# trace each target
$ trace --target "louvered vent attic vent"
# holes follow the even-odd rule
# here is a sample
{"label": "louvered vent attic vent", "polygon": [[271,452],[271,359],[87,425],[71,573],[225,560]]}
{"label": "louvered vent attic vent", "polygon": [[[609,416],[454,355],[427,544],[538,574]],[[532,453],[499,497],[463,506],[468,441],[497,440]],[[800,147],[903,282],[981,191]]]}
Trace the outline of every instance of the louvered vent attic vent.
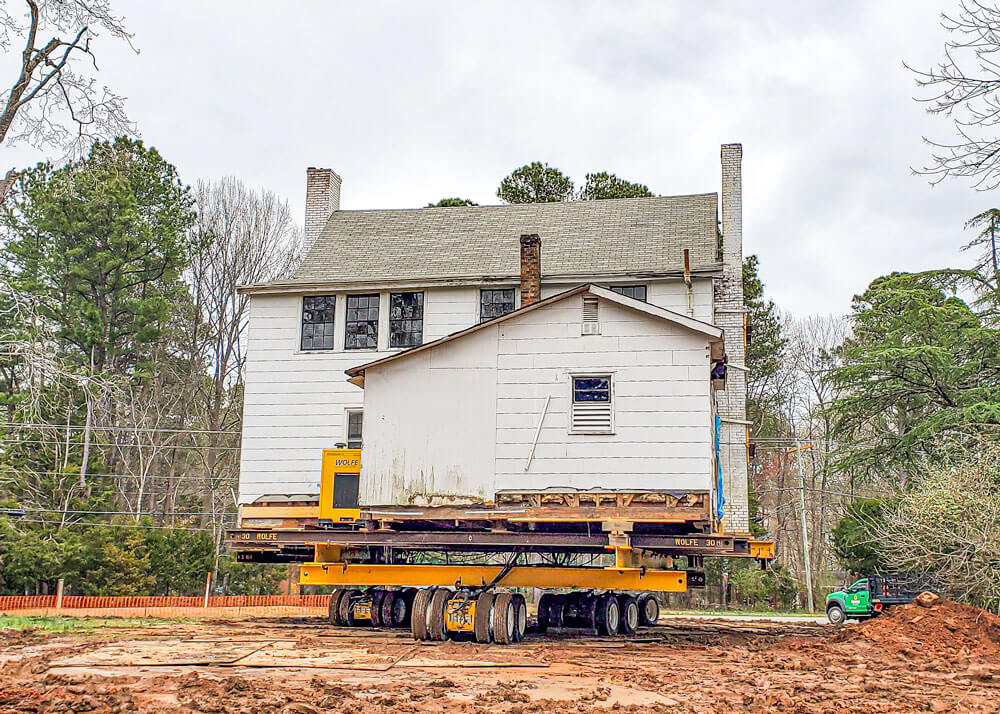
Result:
{"label": "louvered vent attic vent", "polygon": [[600,334],[599,323],[598,298],[585,296],[583,299],[582,322],[582,335],[593,335]]}
{"label": "louvered vent attic vent", "polygon": [[572,388],[571,433],[613,433],[613,407],[611,381],[611,375],[593,375],[595,376],[572,377]]}

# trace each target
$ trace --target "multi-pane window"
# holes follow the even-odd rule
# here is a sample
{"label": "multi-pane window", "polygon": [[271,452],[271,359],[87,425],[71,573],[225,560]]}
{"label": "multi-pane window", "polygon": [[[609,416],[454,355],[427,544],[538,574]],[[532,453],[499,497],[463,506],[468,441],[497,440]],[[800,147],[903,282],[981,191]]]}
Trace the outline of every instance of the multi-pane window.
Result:
{"label": "multi-pane window", "polygon": [[362,440],[363,410],[349,410],[347,413],[347,448],[358,449],[362,448]]}
{"label": "multi-pane window", "polygon": [[611,290],[624,296],[645,302],[647,299],[647,289],[646,285],[621,285],[617,286],[611,286]]}
{"label": "multi-pane window", "polygon": [[423,293],[417,292],[407,292],[403,293],[391,293],[390,298],[390,348],[405,348],[418,346],[422,344],[423,323]]}
{"label": "multi-pane window", "polygon": [[301,343],[301,350],[307,350],[334,349],[334,318],[335,296],[303,296]]}
{"label": "multi-pane window", "polygon": [[348,295],[346,305],[345,350],[356,349],[373,349],[377,348],[379,302],[380,297],[377,293],[368,295]]}
{"label": "multi-pane window", "polygon": [[572,398],[570,432],[575,433],[587,433],[596,434],[613,432],[612,380],[610,375],[572,376]]}
{"label": "multi-pane window", "polygon": [[502,316],[514,311],[515,307],[515,290],[512,288],[504,289],[485,289],[481,290],[481,298],[480,321],[483,322]]}

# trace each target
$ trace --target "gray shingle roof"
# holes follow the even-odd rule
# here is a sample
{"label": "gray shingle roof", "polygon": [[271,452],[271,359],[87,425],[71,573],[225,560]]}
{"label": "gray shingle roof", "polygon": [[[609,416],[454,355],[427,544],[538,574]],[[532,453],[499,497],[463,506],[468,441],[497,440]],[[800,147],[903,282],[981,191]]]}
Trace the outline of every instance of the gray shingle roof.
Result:
{"label": "gray shingle roof", "polygon": [[598,276],[612,274],[671,272],[683,269],[683,249],[689,249],[692,269],[717,265],[717,197],[715,193],[686,196],[514,205],[335,212],[288,284],[333,281],[356,281],[452,279],[481,277],[498,278],[519,275],[519,235],[526,233],[539,233],[542,245],[542,271],[545,276]]}

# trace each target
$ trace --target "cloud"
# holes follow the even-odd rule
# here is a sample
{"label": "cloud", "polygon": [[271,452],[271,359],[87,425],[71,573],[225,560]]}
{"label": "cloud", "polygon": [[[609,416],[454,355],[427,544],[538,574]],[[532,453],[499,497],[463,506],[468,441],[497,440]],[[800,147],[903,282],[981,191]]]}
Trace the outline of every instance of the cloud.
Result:
{"label": "cloud", "polygon": [[[150,3],[116,2],[137,37],[138,57],[103,36],[97,48],[105,82],[129,97],[129,109],[146,139],[178,166],[186,182],[232,174],[288,197],[299,216],[304,210],[304,168],[329,165],[342,175],[344,208],[420,206],[445,196],[463,196],[491,204],[500,179],[515,167],[536,159],[561,167],[579,183],[588,171],[609,170],[665,195],[719,190],[718,145],[734,140],[744,143],[745,251],[759,254],[766,287],[781,307],[797,314],[847,312],[851,298],[881,273],[969,262],[960,252],[963,220],[993,204],[991,197],[954,182],[932,188],[909,170],[928,158],[921,135],[948,136],[948,124],[928,117],[912,98],[915,88],[901,61],[927,66],[938,58],[945,37],[938,24],[941,0],[830,4],[745,2],[720,5],[660,3],[351,3],[303,2],[278,6],[266,2]],[[39,158],[35,151],[4,149],[5,163],[31,163]]]}

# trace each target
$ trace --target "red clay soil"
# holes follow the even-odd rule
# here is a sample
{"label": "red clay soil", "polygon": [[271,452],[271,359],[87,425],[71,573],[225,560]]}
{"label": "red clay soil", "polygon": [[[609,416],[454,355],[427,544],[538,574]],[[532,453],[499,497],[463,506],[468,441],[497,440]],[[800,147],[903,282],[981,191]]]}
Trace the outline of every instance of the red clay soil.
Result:
{"label": "red clay soil", "polygon": [[873,621],[836,628],[811,622],[787,622],[671,619],[634,637],[532,636],[514,647],[487,646],[466,642],[414,643],[407,633],[332,628],[322,620],[269,620],[186,623],[77,634],[55,633],[12,634],[0,631],[0,713],[106,712],[319,714],[323,712],[390,714],[555,714],[644,712],[698,714],[793,712],[800,714],[890,714],[910,712],[1000,712],[1000,620],[986,612],[943,600],[934,607],[902,606]]}
{"label": "red clay soil", "polygon": [[836,643],[863,640],[892,654],[907,654],[916,650],[922,658],[953,657],[964,653],[985,656],[1000,656],[1000,618],[986,611],[964,604],[942,599],[930,607],[922,607],[914,603],[893,607],[885,614],[857,626],[845,628],[831,638],[831,642]]}

